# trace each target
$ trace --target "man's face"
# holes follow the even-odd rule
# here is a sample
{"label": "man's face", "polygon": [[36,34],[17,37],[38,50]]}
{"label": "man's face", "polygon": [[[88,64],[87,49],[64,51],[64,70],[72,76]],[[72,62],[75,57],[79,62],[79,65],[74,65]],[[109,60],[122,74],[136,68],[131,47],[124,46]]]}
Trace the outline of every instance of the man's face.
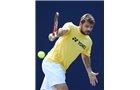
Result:
{"label": "man's face", "polygon": [[90,23],[86,21],[86,22],[82,24],[83,23],[80,23],[80,27],[81,29],[80,28],[81,33],[85,35],[89,35],[93,28],[93,24],[90,24]]}

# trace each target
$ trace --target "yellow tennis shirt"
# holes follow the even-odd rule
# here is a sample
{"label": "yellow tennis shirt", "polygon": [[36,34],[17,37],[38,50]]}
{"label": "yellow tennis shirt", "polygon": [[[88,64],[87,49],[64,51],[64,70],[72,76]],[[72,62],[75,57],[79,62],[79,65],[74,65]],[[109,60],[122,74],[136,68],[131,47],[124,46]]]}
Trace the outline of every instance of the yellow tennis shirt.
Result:
{"label": "yellow tennis shirt", "polygon": [[92,41],[88,35],[84,35],[80,32],[79,27],[75,25],[71,22],[68,22],[64,24],[63,28],[67,28],[68,30],[68,32],[63,35],[64,36],[59,37],[57,41],[55,43],[54,47],[50,50],[45,58],[47,60],[53,62],[59,63],[62,67],[63,68],[65,73],[66,73],[66,71],[72,62],[77,58],[80,53],[84,53],[85,55],[90,56],[92,44]]}

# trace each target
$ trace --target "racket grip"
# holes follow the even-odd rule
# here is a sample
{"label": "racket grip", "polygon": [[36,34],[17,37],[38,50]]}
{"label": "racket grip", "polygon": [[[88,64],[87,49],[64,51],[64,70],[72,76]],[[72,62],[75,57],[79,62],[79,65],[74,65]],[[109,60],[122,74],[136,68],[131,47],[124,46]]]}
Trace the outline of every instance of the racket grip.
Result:
{"label": "racket grip", "polygon": [[58,33],[57,31],[56,31],[51,34],[56,37]]}

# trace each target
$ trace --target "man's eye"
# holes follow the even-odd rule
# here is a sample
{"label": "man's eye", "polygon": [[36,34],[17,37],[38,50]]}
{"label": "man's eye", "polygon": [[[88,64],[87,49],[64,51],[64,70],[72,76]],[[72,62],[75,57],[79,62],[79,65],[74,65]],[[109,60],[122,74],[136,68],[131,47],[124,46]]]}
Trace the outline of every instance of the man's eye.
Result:
{"label": "man's eye", "polygon": [[86,26],[87,29],[89,26]]}

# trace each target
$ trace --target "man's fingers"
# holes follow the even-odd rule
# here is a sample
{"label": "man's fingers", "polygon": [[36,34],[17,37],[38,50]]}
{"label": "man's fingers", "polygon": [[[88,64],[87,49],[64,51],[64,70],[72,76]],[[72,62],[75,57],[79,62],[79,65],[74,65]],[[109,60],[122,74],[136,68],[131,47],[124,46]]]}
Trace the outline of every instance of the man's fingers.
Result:
{"label": "man's fingers", "polygon": [[95,86],[96,84],[94,80],[92,83],[92,86]]}
{"label": "man's fingers", "polygon": [[95,80],[97,84],[98,82],[97,77]]}
{"label": "man's fingers", "polygon": [[90,83],[93,87],[93,82],[94,82],[91,78]]}
{"label": "man's fingers", "polygon": [[53,33],[50,33],[48,37],[50,41],[54,41],[54,38]]}
{"label": "man's fingers", "polygon": [[98,81],[96,77],[99,73],[96,73],[92,72],[94,73],[90,74],[89,78],[90,76],[90,84],[92,84],[92,86],[96,86],[96,83],[98,83]]}
{"label": "man's fingers", "polygon": [[92,86],[96,86],[96,84],[95,80],[90,80],[90,84],[92,84]]}

